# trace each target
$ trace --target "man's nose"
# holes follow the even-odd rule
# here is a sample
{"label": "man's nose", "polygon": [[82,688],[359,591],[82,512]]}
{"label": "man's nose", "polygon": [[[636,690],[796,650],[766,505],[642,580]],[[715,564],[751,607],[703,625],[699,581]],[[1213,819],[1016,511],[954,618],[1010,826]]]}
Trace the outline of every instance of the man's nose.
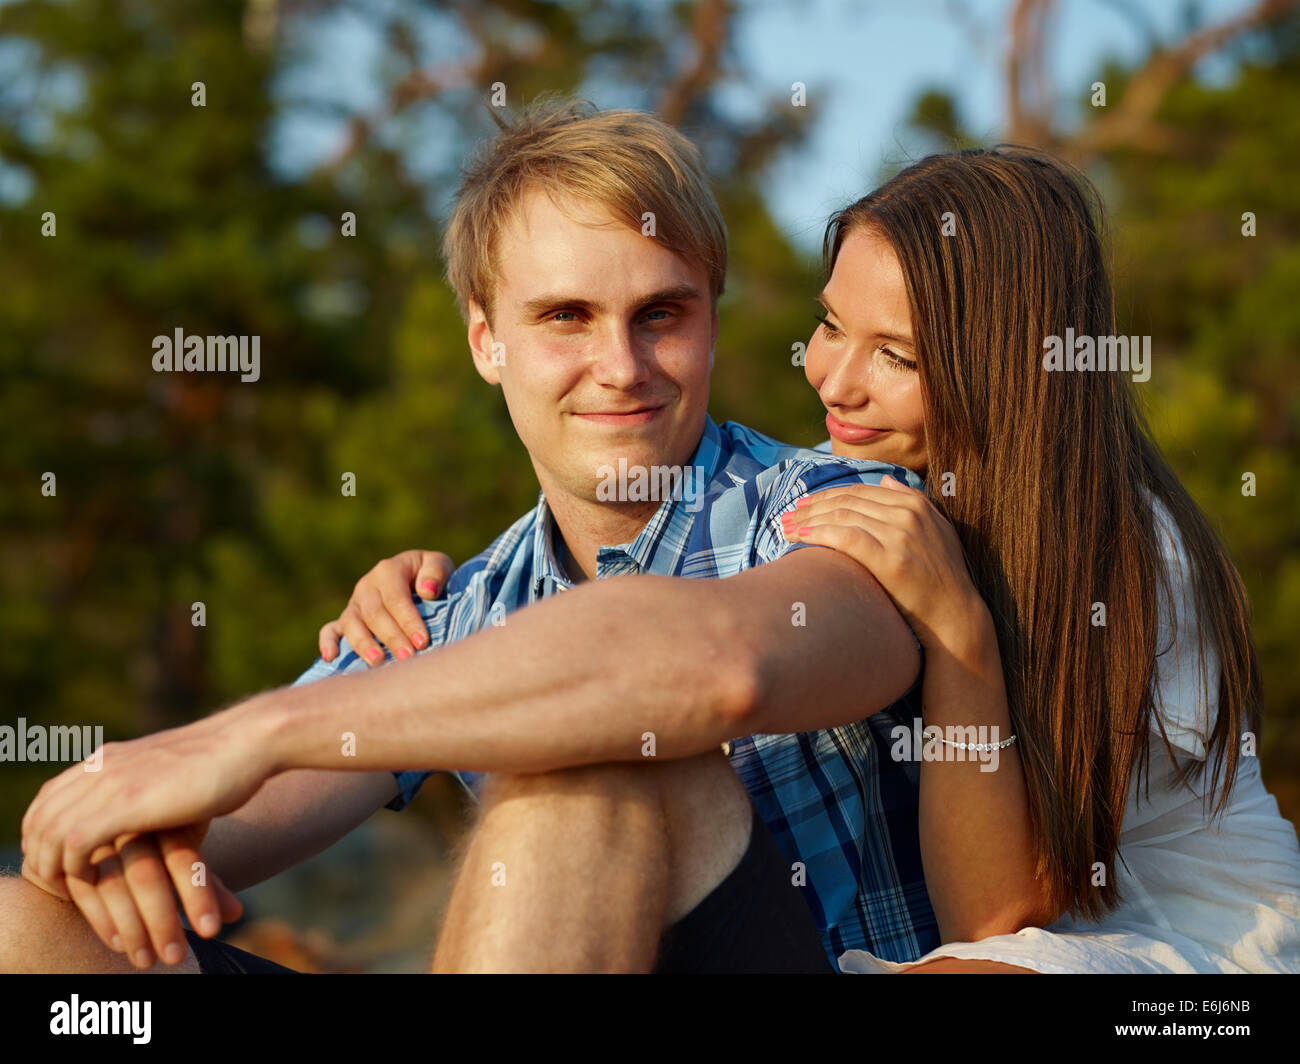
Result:
{"label": "man's nose", "polygon": [[609,387],[628,389],[645,382],[649,378],[648,359],[652,353],[650,346],[638,338],[629,324],[612,325],[599,336],[593,357],[592,376],[599,383]]}

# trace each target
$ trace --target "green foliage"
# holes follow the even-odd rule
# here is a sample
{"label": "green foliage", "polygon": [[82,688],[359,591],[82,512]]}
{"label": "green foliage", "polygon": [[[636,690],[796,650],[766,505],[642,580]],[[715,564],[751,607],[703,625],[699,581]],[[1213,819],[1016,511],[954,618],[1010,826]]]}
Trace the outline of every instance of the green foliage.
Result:
{"label": "green foliage", "polygon": [[[0,6],[0,191],[0,369],[0,670],[9,721],[103,724],[110,739],[170,726],[296,676],[315,658],[315,631],[342,608],[356,579],[378,559],[410,546],[438,547],[465,561],[536,501],[537,484],[498,394],[474,373],[458,311],[439,274],[440,210],[469,143],[492,130],[484,102],[493,81],[508,83],[511,105],[544,90],[578,89],[608,106],[652,106],[681,62],[687,6],[593,0],[563,5],[504,0],[444,8],[439,33],[482,49],[472,76],[399,113],[338,165],[286,176],[267,162],[286,113],[335,106],[294,97],[282,83],[304,60],[298,47],[249,43],[241,2],[185,5],[29,1]],[[1300,50],[1286,39],[1224,88],[1183,85],[1160,118],[1179,134],[1176,151],[1115,153],[1100,171],[1115,223],[1122,330],[1155,336],[1152,408],[1160,439],[1179,473],[1221,528],[1251,590],[1275,736],[1300,735],[1300,687],[1289,642],[1300,604],[1298,479],[1300,215],[1293,186],[1300,146]],[[767,165],[808,133],[810,112],[772,105],[743,120],[728,116],[710,85],[688,101],[680,125],[701,144],[715,174],[731,237],[732,269],[723,303],[711,412],[801,444],[824,439],[820,406],[791,355],[809,336],[821,272],[781,235],[759,196]],[[189,334],[261,336],[260,382],[152,372],[152,338],[181,327]],[[384,25],[377,74],[390,87],[417,66],[415,16],[398,4]],[[35,786],[57,766],[6,766],[0,776],[0,840],[11,839]],[[917,103],[918,122],[946,145],[967,143],[951,101],[929,92]],[[1266,737],[1268,756],[1295,779],[1300,748]],[[338,13],[344,4],[307,6],[281,36]],[[1257,213],[1258,236],[1240,236],[1241,212]],[[1257,473],[1258,496],[1241,497],[1242,472]],[[41,236],[42,212],[57,214],[57,237]],[[207,107],[191,106],[191,84],[206,83]],[[206,604],[207,627],[191,626],[191,603]],[[58,474],[57,496],[41,495],[43,472]],[[342,212],[356,213],[356,236],[341,235]],[[1123,90],[1123,71],[1107,74],[1112,100]],[[339,490],[346,472],[356,474],[355,498]]]}
{"label": "green foliage", "polygon": [[[483,46],[471,76],[415,104],[392,94],[393,116],[342,159],[309,173],[287,174],[269,164],[282,118],[331,112],[338,101],[290,88],[311,58],[308,34],[338,15],[375,21],[385,48],[372,73],[386,93],[429,59],[416,53],[421,8],[396,4],[386,15],[329,2],[292,15],[269,51],[247,35],[244,3],[166,5],[24,1],[0,9],[0,191],[0,412],[0,519],[0,679],[8,692],[6,720],[103,725],[110,740],[178,724],[246,694],[292,680],[316,657],[316,630],[341,610],[357,578],[380,558],[414,545],[435,546],[465,561],[536,502],[537,483],[499,395],[474,372],[459,313],[440,276],[440,210],[470,143],[494,129],[484,101],[499,80],[514,106],[541,91],[580,90],[608,105],[651,106],[677,70],[689,8],[602,0],[562,5],[499,0],[433,13],[435,38]],[[776,113],[732,121],[699,97],[681,115],[717,169],[748,166],[733,180],[737,246],[749,249],[733,285],[771,308],[725,332],[717,355],[743,403],[719,399],[720,410],[785,432],[791,401],[804,398],[788,349],[809,330],[789,309],[791,293],[811,291],[808,272],[772,225],[755,193],[764,162],[803,135],[803,120]],[[260,336],[261,379],[154,373],[152,340],[179,327],[188,335]],[[37,784],[59,766],[6,766],[0,778],[0,841],[11,838]],[[57,495],[41,495],[43,472],[57,475]],[[193,82],[206,85],[206,107],[192,106]],[[41,235],[44,211],[55,213],[57,235]],[[342,235],[343,212],[356,214],[356,236]],[[191,625],[194,602],[205,604],[206,627]],[[355,474],[356,496],[341,493],[343,474]]]}
{"label": "green foliage", "polygon": [[[1250,591],[1264,679],[1267,718],[1261,746],[1268,780],[1281,782],[1279,795],[1293,816],[1300,810],[1300,795],[1292,789],[1300,767],[1300,673],[1296,669],[1291,628],[1300,611],[1300,302],[1300,205],[1293,182],[1300,149],[1300,53],[1292,33],[1279,39],[1288,49],[1262,65],[1246,64],[1226,89],[1187,82],[1170,94],[1158,119],[1176,132],[1174,149],[1157,155],[1137,149],[1115,153],[1106,161],[1119,293],[1120,331],[1153,336],[1152,425],[1169,460],[1222,535]],[[1243,473],[1255,473],[1255,496],[1243,495]],[[1245,212],[1255,214],[1256,236],[1243,236]]]}

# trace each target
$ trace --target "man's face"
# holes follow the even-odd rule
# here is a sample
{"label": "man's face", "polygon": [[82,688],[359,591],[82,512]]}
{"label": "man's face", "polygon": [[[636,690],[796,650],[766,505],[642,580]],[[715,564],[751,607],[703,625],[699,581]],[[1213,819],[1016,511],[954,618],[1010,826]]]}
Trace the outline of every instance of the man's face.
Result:
{"label": "man's face", "polygon": [[490,383],[500,383],[516,430],[529,452],[542,487],[554,504],[557,492],[594,502],[601,469],[625,457],[629,466],[685,465],[697,447],[704,423],[717,326],[704,267],[688,264],[652,237],[641,235],[588,201],[564,201],[562,212],[546,193],[534,189],[524,194],[496,249],[496,285],[490,326],[478,304],[471,302],[469,336],[478,372]]}

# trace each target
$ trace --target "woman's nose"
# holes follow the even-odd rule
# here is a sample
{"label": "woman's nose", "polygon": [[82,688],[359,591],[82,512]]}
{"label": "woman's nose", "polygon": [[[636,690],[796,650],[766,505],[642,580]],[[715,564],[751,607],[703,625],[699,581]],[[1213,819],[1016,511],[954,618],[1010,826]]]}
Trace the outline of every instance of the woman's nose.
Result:
{"label": "woman's nose", "polygon": [[870,398],[870,387],[864,359],[848,354],[831,361],[827,368],[827,372],[818,390],[824,404],[848,409],[854,409],[866,406]]}

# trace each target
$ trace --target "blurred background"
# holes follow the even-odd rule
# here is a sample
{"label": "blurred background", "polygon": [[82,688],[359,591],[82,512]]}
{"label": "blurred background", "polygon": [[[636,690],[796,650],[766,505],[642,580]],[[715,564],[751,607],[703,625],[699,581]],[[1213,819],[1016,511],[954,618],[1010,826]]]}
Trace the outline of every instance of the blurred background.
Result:
{"label": "blurred background", "polygon": [[[825,217],[927,151],[1006,140],[1043,146],[1084,167],[1100,186],[1112,217],[1120,332],[1153,336],[1153,377],[1141,389],[1164,452],[1223,536],[1251,592],[1265,680],[1264,777],[1286,816],[1300,819],[1300,677],[1292,634],[1300,609],[1300,17],[1292,0],[910,0],[695,0],[446,0],[203,0],[180,5],[140,0],[0,1],[0,723],[102,725],[109,741],[172,726],[298,676],[316,658],[316,630],[341,610],[356,579],[378,559],[416,545],[468,559],[535,502],[537,485],[499,396],[475,375],[439,258],[441,226],[467,149],[494,130],[489,102],[498,81],[512,107],[545,90],[578,92],[600,106],[649,108],[687,132],[704,150],[729,227],[732,254],[710,411],[802,445],[823,440],[822,409],[790,354],[812,331]],[[249,894],[239,944],[307,970],[419,970],[429,957],[463,814],[459,792],[436,779],[405,814],[382,811],[340,846]],[[151,338],[174,332],[261,336],[261,378],[153,373]],[[19,819],[41,782],[63,765],[0,763],[0,863],[18,864]],[[343,472],[356,473],[356,497],[340,494]],[[44,473],[57,474],[57,495],[42,495]],[[1243,473],[1255,473],[1256,495],[1242,495]]]}

